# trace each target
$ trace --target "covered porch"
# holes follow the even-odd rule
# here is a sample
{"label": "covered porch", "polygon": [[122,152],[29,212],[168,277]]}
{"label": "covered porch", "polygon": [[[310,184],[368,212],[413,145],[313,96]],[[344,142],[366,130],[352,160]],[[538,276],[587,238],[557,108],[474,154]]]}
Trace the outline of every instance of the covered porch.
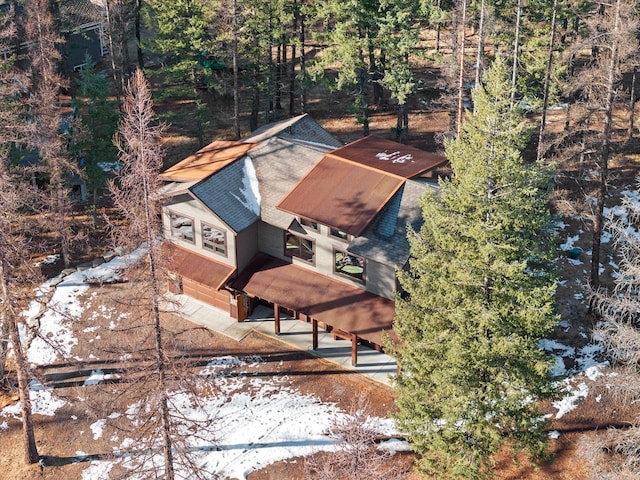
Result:
{"label": "covered porch", "polygon": [[[333,335],[334,340],[343,339],[351,342],[351,364],[356,367],[358,359],[358,345],[365,345],[382,352],[385,333],[393,337],[392,324],[395,310],[393,301],[311,271],[264,254],[259,253],[231,284],[232,288],[249,296],[253,300],[260,299],[273,304],[274,331],[277,336],[282,332],[281,317],[283,309],[299,320],[312,325],[312,350],[319,349],[319,329],[322,328]],[[245,318],[237,318],[241,322]]]}

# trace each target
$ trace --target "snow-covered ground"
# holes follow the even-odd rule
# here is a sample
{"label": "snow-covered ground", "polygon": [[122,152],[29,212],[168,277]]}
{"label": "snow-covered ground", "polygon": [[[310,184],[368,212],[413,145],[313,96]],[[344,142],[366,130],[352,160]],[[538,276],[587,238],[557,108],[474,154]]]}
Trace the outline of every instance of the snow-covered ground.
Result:
{"label": "snow-covered ground", "polygon": [[[230,365],[250,369],[262,361],[259,357],[224,357],[202,368],[202,378],[214,377],[221,393],[205,398],[197,409],[181,391],[172,392],[171,404],[187,418],[221,418],[216,430],[216,439],[201,439],[193,445],[198,465],[213,477],[244,478],[249,473],[277,461],[307,455],[320,450],[336,449],[335,441],[328,434],[329,428],[336,419],[346,414],[334,404],[323,402],[317,397],[302,393],[291,387],[285,375],[272,378],[244,376],[225,376],[220,370]],[[78,297],[88,289],[87,282],[106,281],[124,272],[130,259],[115,258],[110,262],[95,268],[67,275],[57,286],[47,281],[38,293],[38,299],[25,314],[28,326],[39,321],[40,335],[32,339],[27,353],[29,361],[35,365],[47,365],[69,354],[77,342],[72,329],[73,319],[79,316],[84,308]],[[580,348],[564,345],[556,340],[544,339],[539,345],[557,359],[554,371],[565,396],[553,404],[556,410],[552,417],[560,418],[578,406],[590,393],[590,386],[607,364],[601,360],[602,352],[598,344],[592,341]],[[132,439],[115,434],[110,438],[115,455],[113,460],[95,460],[87,463],[82,479],[107,479],[116,462],[127,468],[130,458],[122,455],[132,443]],[[35,381],[30,392],[35,414],[53,416],[66,402]],[[91,439],[100,440],[110,420],[136,411],[133,404],[127,412],[114,411],[91,424]],[[371,422],[381,434],[396,435],[391,419],[372,418]],[[0,410],[0,430],[8,428],[2,417],[20,417],[20,405],[12,405]],[[583,232],[568,237],[559,248],[561,257],[575,246]],[[85,382],[85,386],[94,385],[108,378],[101,370],[96,370]],[[624,218],[626,211],[620,207],[605,211],[610,218]],[[621,193],[631,201],[638,201],[637,193],[629,190]],[[584,263],[579,257],[562,259],[578,267]],[[388,443],[387,448],[395,450],[408,448],[406,444]],[[575,300],[583,301],[580,285],[571,285],[576,289]],[[573,326],[565,320],[559,326],[567,330]],[[179,478],[189,478],[188,471],[178,471]],[[87,453],[78,451],[78,461],[86,457]],[[549,437],[558,438],[559,432],[551,432]],[[602,242],[607,243],[611,238],[605,234]],[[616,266],[611,257],[608,262],[616,270]],[[559,223],[557,229],[562,230],[567,226]],[[41,302],[48,297],[46,305]],[[566,281],[559,286],[566,287]]]}
{"label": "snow-covered ground", "polygon": [[[263,361],[259,356],[247,357],[222,357],[203,367],[200,373],[204,380],[214,378],[219,394],[201,398],[197,407],[189,401],[189,396],[179,391],[172,392],[170,402],[175,411],[186,418],[200,419],[216,418],[215,438],[200,438],[191,445],[196,462],[202,471],[214,478],[245,478],[248,473],[262,468],[274,462],[336,448],[336,441],[329,436],[329,430],[334,421],[347,414],[332,403],[322,402],[318,397],[302,393],[291,387],[287,376],[256,377],[250,375],[228,376],[223,372],[230,365],[249,372]],[[125,271],[131,259],[118,257],[98,267],[69,274],[57,285],[52,281],[45,283],[38,292],[38,298],[24,314],[28,325],[39,323],[39,335],[29,340],[27,329],[23,331],[24,341],[30,343],[27,353],[28,359],[33,365],[46,365],[70,356],[72,349],[78,342],[74,335],[72,327],[74,320],[82,314],[83,306],[79,296],[88,290],[87,282],[110,281]],[[124,454],[134,441],[130,438],[114,433],[109,440],[113,446],[114,460],[90,460],[88,452],[76,451],[77,462],[85,461],[87,467],[81,477],[87,480],[106,479],[116,463],[125,468],[135,468],[135,457]],[[30,394],[34,414],[52,416],[67,402],[56,397],[55,391],[33,381]],[[110,420],[126,415],[134,417],[138,406],[132,404],[127,411],[112,411],[90,425],[87,441],[101,439]],[[371,426],[382,435],[398,435],[391,419],[371,417]],[[20,403],[0,409],[0,430],[8,428],[7,422],[2,418],[20,418]],[[96,369],[84,382],[84,386],[96,385],[112,376]],[[380,445],[392,451],[408,450],[406,442],[391,441]],[[177,478],[192,478],[187,470],[177,468]],[[162,464],[156,456],[148,461]],[[98,327],[88,327],[95,334]]]}

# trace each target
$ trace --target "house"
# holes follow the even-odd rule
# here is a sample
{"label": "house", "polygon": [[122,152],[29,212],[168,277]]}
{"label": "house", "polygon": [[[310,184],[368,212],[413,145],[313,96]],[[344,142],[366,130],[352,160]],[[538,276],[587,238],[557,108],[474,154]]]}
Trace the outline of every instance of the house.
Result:
{"label": "house", "polygon": [[313,326],[313,346],[317,349],[318,327],[333,331],[334,338],[351,339],[354,365],[358,343],[382,349],[384,332],[392,334],[397,269],[405,266],[409,257],[409,246],[406,236],[407,224],[418,228],[422,219],[419,201],[426,189],[436,187],[435,173],[446,161],[445,157],[376,137],[366,137],[343,146],[306,114],[265,126],[240,141],[216,141],[162,173],[166,203],[163,209],[164,245],[175,279],[172,288],[225,309],[241,322],[258,302],[267,302],[274,307],[275,330],[278,334],[281,308]]}
{"label": "house", "polygon": [[[63,34],[65,42],[62,47],[63,62],[66,73],[79,70],[85,66],[87,55],[96,63],[108,53],[105,18],[105,11],[100,1],[82,0],[58,0],[53,4],[60,30]],[[19,25],[26,23],[24,18],[25,12],[22,4],[18,3],[15,7]],[[5,60],[16,52],[15,46],[9,46],[0,50],[0,53]],[[13,3],[6,0],[0,0],[0,11],[5,11]],[[28,42],[24,42],[19,45],[19,53],[25,53],[30,46]]]}
{"label": "house", "polygon": [[87,55],[91,58],[93,62],[97,62],[108,53],[107,40],[105,29],[106,14],[102,2],[87,0],[60,0],[57,4],[61,25],[61,29],[64,33],[65,41],[63,48],[63,56],[67,72],[81,70],[86,64]]}

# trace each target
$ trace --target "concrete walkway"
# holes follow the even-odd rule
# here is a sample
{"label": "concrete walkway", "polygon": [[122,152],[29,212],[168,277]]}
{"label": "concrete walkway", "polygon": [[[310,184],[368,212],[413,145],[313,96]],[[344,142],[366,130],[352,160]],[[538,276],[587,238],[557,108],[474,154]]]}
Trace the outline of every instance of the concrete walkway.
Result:
{"label": "concrete walkway", "polygon": [[252,331],[274,338],[299,350],[306,351],[341,367],[367,376],[376,381],[387,385],[391,385],[389,376],[396,373],[397,368],[395,360],[389,356],[364,346],[358,346],[358,364],[355,368],[351,364],[351,342],[343,340],[334,341],[332,334],[319,330],[319,338],[318,349],[312,350],[312,325],[281,314],[281,335],[274,334],[273,310],[265,306],[258,306],[249,318],[243,322],[238,322],[222,310],[185,295],[171,295],[171,301],[165,307],[186,319],[202,325],[231,338],[239,341]]}

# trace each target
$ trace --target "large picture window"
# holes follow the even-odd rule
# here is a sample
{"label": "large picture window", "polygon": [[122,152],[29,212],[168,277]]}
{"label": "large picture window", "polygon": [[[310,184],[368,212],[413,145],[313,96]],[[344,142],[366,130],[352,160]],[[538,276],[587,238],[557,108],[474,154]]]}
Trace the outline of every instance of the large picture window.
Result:
{"label": "large picture window", "polygon": [[358,256],[339,250],[334,250],[334,269],[335,273],[346,276],[361,283],[365,283],[365,258]]}
{"label": "large picture window", "polygon": [[194,243],[194,223],[193,219],[176,213],[170,212],[171,233],[172,237]]}
{"label": "large picture window", "polygon": [[285,255],[291,257],[296,257],[309,262],[314,262],[314,241],[293,234],[289,232],[285,232]]}
{"label": "large picture window", "polygon": [[202,242],[203,248],[210,250],[222,255],[227,255],[226,236],[226,232],[221,229],[205,223],[201,223],[202,231]]}

